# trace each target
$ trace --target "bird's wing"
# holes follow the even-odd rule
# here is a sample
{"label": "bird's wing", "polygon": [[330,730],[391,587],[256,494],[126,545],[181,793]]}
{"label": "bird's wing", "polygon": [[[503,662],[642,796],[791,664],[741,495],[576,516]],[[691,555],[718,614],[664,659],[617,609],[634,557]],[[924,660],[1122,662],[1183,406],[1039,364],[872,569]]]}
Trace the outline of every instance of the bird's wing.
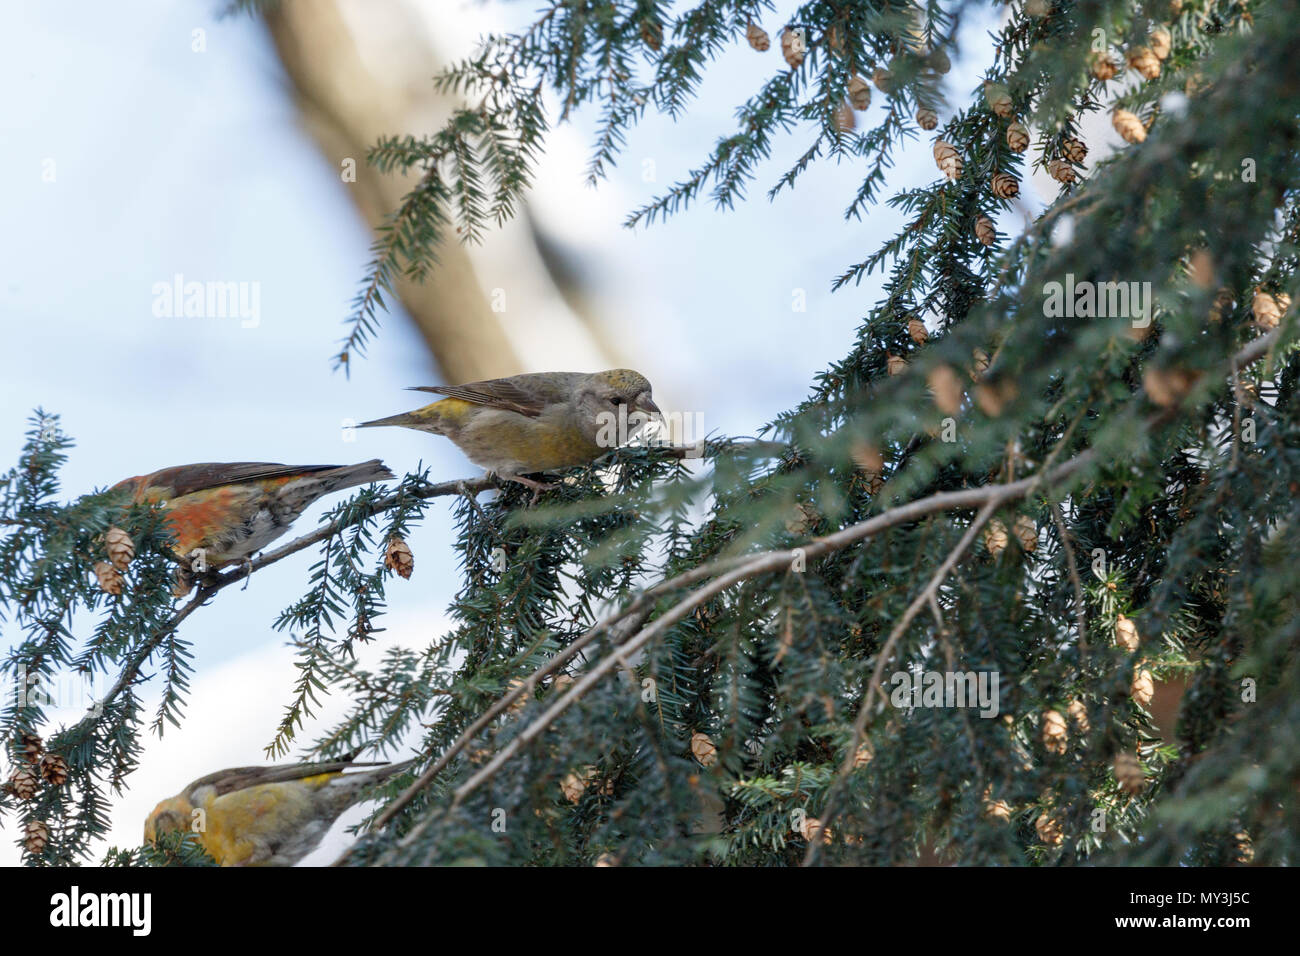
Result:
{"label": "bird's wing", "polygon": [[533,373],[458,385],[416,387],[412,389],[443,395],[476,404],[515,412],[528,417],[539,417],[547,406],[567,398],[569,393],[565,386],[569,377],[582,377],[573,373]]}
{"label": "bird's wing", "polygon": [[257,766],[225,769],[196,780],[187,787],[186,792],[190,793],[202,787],[212,786],[219,796],[249,787],[275,783],[281,783],[329,773],[339,773],[350,768],[384,766],[382,762],[357,763],[349,760],[274,766]]}
{"label": "bird's wing", "polygon": [[253,462],[237,463],[199,463],[163,469],[149,476],[148,487],[166,487],[174,497],[228,484],[331,470],[340,466],[334,465],[291,466],[275,463]]}

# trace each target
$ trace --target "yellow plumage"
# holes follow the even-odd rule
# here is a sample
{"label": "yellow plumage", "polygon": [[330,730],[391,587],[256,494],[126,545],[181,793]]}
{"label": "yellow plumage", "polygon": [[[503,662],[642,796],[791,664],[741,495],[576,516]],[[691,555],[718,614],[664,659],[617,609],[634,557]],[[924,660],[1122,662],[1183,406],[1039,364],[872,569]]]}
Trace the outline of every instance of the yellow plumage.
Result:
{"label": "yellow plumage", "polygon": [[629,412],[647,418],[659,415],[648,380],[633,370],[617,369],[594,373],[535,373],[456,386],[438,386],[418,389],[448,396],[407,413],[364,423],[362,427],[395,425],[442,435],[453,441],[474,462],[491,472],[538,489],[546,486],[521,477],[526,474],[563,470],[590,462],[619,443],[609,438],[617,433],[609,424],[628,420]]}
{"label": "yellow plumage", "polygon": [[291,866],[313,851],[340,813],[350,806],[372,785],[408,768],[409,763],[386,766],[367,773],[344,774],[350,762],[340,761],[331,763],[230,769],[196,780],[178,795],[160,802],[145,822],[145,840],[153,843],[162,832],[189,831],[215,861],[224,866]]}

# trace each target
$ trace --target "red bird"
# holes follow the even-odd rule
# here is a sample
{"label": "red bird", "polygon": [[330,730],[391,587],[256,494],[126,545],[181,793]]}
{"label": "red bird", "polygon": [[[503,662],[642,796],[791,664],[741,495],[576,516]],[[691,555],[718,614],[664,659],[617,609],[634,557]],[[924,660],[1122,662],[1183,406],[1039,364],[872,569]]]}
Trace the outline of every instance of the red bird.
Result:
{"label": "red bird", "polygon": [[174,537],[173,552],[181,562],[200,572],[244,561],[283,534],[310,504],[330,492],[395,477],[378,459],[349,466],[322,465],[298,466],[270,463],[203,463],[172,467],[119,482],[113,489],[130,489],[133,503],[161,504]]}

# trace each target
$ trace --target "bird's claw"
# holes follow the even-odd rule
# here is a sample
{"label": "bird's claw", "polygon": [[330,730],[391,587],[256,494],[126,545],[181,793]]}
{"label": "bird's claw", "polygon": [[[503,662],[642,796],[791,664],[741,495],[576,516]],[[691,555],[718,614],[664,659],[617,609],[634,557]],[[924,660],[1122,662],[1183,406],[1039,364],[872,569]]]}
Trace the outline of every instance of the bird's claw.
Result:
{"label": "bird's claw", "polygon": [[541,482],[519,475],[499,474],[500,478],[518,483],[532,490],[532,495],[529,502],[530,507],[536,504],[542,492],[560,487],[560,483],[553,483]]}

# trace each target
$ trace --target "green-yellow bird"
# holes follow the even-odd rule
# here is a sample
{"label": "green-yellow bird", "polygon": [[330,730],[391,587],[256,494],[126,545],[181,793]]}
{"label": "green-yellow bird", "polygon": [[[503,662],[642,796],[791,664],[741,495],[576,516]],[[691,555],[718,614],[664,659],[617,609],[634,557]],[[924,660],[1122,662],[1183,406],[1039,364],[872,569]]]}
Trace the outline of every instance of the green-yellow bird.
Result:
{"label": "green-yellow bird", "polygon": [[528,474],[557,471],[588,463],[624,441],[632,431],[661,414],[653,400],[650,382],[641,374],[626,368],[590,373],[560,372],[533,373],[454,386],[431,386],[414,388],[448,397],[407,413],[363,423],[362,427],[396,425],[449,437],[471,460],[493,475],[521,483],[537,492],[553,486],[523,477]]}
{"label": "green-yellow bird", "polygon": [[355,765],[350,760],[263,767],[232,768],[214,773],[190,783],[180,794],[159,803],[145,822],[145,841],[154,842],[162,832],[191,831],[210,856],[221,866],[292,866],[317,847],[336,819],[376,784],[411,767],[411,761],[381,766],[368,772],[348,773],[344,771],[374,764]]}

